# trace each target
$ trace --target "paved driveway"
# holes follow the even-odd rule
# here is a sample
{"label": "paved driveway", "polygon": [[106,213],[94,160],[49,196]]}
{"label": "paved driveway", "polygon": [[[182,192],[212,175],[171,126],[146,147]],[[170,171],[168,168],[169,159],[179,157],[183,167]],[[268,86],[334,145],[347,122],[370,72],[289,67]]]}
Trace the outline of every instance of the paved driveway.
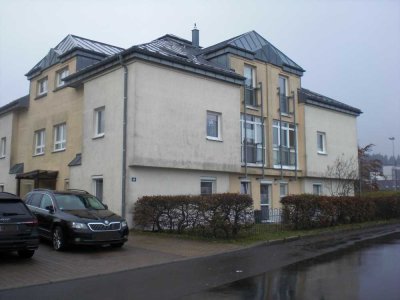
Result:
{"label": "paved driveway", "polygon": [[131,235],[129,240],[120,250],[108,247],[101,248],[85,247],[75,247],[65,252],[55,252],[49,243],[42,243],[31,260],[21,260],[16,254],[0,253],[0,290],[65,280],[132,269],[180,260],[185,258],[210,255],[240,248],[239,246],[223,243],[212,243],[144,235]]}

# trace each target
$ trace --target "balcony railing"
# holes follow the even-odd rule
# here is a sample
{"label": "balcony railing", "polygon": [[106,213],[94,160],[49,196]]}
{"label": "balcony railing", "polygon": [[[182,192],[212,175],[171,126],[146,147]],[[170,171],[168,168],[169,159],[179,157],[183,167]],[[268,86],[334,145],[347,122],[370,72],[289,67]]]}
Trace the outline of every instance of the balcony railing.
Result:
{"label": "balcony railing", "polygon": [[[242,162],[257,164],[262,164],[263,160],[263,155],[262,157],[263,151],[262,144],[247,144],[246,148],[246,152],[244,144],[242,144]],[[245,159],[246,156],[246,161]]]}
{"label": "balcony railing", "polygon": [[257,100],[257,96],[256,89],[252,87],[246,86],[245,85],[244,92],[244,100],[246,105],[255,106],[257,106],[258,105]]}
{"label": "balcony railing", "polygon": [[279,147],[274,149],[274,165],[293,166],[294,168],[296,161],[296,155],[295,150],[294,148],[282,147],[282,160],[280,156],[281,152],[279,148]]}
{"label": "balcony railing", "polygon": [[287,114],[289,114],[289,97],[283,94],[281,94],[279,95],[280,101],[280,113]]}

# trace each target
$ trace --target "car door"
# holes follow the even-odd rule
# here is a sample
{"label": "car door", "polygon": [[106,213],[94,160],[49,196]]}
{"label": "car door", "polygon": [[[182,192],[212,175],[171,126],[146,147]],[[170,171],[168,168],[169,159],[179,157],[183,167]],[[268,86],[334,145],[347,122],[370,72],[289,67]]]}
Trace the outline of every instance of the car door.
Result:
{"label": "car door", "polygon": [[51,236],[52,227],[54,215],[54,207],[53,202],[50,196],[46,194],[43,194],[41,200],[39,209],[38,220],[42,234],[43,235],[50,238]]}

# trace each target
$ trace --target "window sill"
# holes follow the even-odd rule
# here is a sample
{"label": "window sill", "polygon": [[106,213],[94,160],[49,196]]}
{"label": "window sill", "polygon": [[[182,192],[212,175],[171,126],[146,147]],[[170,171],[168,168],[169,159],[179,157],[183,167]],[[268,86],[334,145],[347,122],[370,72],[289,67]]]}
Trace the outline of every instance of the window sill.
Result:
{"label": "window sill", "polygon": [[92,140],[100,139],[105,137],[105,136],[104,132],[103,134],[100,134],[92,137]]}
{"label": "window sill", "polygon": [[66,151],[66,148],[62,148],[64,149],[53,150],[52,153],[55,153],[62,152]]}
{"label": "window sill", "polygon": [[274,168],[277,169],[281,169],[281,168],[285,170],[294,170],[296,169],[295,166],[288,166],[282,165],[284,166],[278,165],[274,165]]}
{"label": "window sill", "polygon": [[[247,163],[247,167],[255,167],[262,168],[263,166],[266,167],[266,164],[263,165],[262,163]],[[241,164],[242,167],[246,166],[246,165],[243,161]]]}
{"label": "window sill", "polygon": [[211,141],[222,142],[223,142],[223,140],[219,138],[207,136],[206,139]]}
{"label": "window sill", "polygon": [[5,159],[7,157],[5,156],[0,156],[0,159]]}
{"label": "window sill", "polygon": [[34,99],[35,100],[37,100],[43,98],[47,96],[47,92],[36,96]]}
{"label": "window sill", "polygon": [[259,111],[259,106],[246,105],[246,109],[254,110],[255,111]]}
{"label": "window sill", "polygon": [[328,155],[327,152],[322,152],[318,151],[317,154],[320,155],[327,156]]}
{"label": "window sill", "polygon": [[67,86],[65,85],[61,85],[63,86],[57,86],[53,91],[53,92],[57,92],[63,89],[67,88]]}
{"label": "window sill", "polygon": [[41,153],[39,153],[32,155],[32,157],[36,157],[45,155],[45,152]]}
{"label": "window sill", "polygon": [[292,116],[288,113],[281,113],[281,116],[288,117],[288,118]]}

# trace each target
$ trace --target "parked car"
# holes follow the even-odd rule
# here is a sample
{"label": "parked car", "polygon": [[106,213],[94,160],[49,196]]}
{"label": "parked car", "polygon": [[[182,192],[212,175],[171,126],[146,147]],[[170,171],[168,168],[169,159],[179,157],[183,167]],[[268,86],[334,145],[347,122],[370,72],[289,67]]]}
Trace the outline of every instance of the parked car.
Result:
{"label": "parked car", "polygon": [[33,256],[35,251],[38,247],[39,243],[38,226],[38,222],[36,218],[30,211],[23,201],[17,196],[13,194],[4,192],[0,192],[0,252],[8,252],[17,251],[19,256],[23,258],[29,258]]}
{"label": "parked car", "polygon": [[87,192],[78,190],[56,191],[41,189],[37,189],[28,193],[25,201],[29,208],[38,219],[40,237],[51,240],[55,251],[64,250],[69,245],[110,245],[114,247],[122,247],[128,238],[129,231],[126,220],[109,210],[107,206],[94,196]]}

